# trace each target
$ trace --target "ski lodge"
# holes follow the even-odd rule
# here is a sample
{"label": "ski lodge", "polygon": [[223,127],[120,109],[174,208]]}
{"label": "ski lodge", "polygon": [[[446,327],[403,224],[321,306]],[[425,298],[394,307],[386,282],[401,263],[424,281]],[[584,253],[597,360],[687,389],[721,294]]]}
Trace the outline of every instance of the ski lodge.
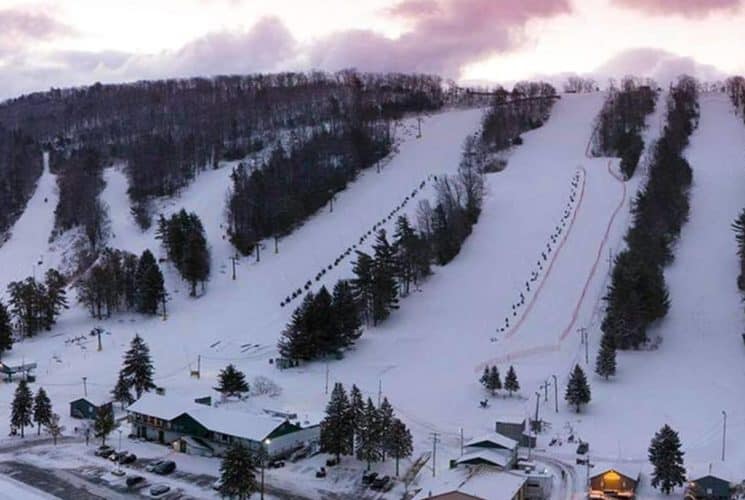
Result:
{"label": "ski lodge", "polygon": [[623,499],[634,499],[640,476],[640,471],[632,465],[622,464],[605,469],[601,472],[590,477],[590,487],[589,498],[592,500]]}

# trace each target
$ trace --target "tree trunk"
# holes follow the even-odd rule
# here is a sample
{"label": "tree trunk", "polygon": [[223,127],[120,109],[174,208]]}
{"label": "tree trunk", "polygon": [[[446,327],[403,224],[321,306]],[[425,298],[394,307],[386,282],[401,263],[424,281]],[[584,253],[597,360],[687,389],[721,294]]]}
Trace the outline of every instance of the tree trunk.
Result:
{"label": "tree trunk", "polygon": [[399,477],[399,459],[400,458],[396,457],[396,477]]}

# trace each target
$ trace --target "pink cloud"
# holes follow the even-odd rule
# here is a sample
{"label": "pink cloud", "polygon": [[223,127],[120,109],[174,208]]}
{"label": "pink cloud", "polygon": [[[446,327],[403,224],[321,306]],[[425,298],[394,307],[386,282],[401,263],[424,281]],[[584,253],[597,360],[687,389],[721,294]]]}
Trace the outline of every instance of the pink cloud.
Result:
{"label": "pink cloud", "polygon": [[386,11],[390,16],[406,21],[412,28],[395,40],[369,31],[361,30],[340,32],[318,42],[310,51],[312,64],[323,68],[334,69],[351,66],[366,70],[384,71],[388,70],[434,72],[449,76],[458,76],[463,66],[493,54],[508,51],[522,43],[524,25],[532,19],[551,17],[571,12],[569,0],[403,0]]}
{"label": "pink cloud", "polygon": [[612,0],[615,5],[637,10],[654,15],[662,15],[677,14],[685,16],[697,16],[706,15],[718,11],[740,8],[741,0]]}
{"label": "pink cloud", "polygon": [[19,9],[0,10],[0,53],[21,48],[27,42],[39,40],[47,40],[57,36],[70,34],[72,30],[65,25],[57,21],[45,13],[24,11]]}

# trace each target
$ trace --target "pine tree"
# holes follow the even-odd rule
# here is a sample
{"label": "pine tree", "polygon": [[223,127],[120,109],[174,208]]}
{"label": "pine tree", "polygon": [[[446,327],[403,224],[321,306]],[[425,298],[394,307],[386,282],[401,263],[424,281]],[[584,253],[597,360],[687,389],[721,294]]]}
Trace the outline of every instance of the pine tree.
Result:
{"label": "pine tree", "polygon": [[134,402],[130,389],[131,389],[131,384],[123,374],[122,370],[119,375],[115,386],[111,393],[114,401],[120,402],[122,409]]}
{"label": "pine tree", "polygon": [[368,324],[373,321],[373,313],[375,293],[374,280],[374,259],[368,254],[363,252],[357,251],[357,258],[353,266],[353,272],[356,276],[351,282],[358,308],[362,318]]}
{"label": "pine tree", "polygon": [[186,241],[181,269],[182,276],[190,283],[191,287],[190,296],[196,296],[196,287],[198,283],[204,283],[209,278],[210,270],[210,257],[204,232],[201,222],[197,215],[193,213],[190,216],[190,222],[188,230],[186,234]]}
{"label": "pine tree", "polygon": [[385,461],[386,453],[389,444],[386,441],[389,435],[389,431],[395,417],[393,408],[388,399],[384,397],[378,410],[378,421],[380,436],[381,434],[380,448],[382,460]]}
{"label": "pine tree", "polygon": [[309,329],[308,319],[313,307],[314,297],[313,293],[308,293],[301,304],[293,313],[290,322],[282,333],[278,345],[278,350],[283,357],[288,359],[303,360],[308,361],[316,358],[318,354],[318,347],[315,342]]}
{"label": "pine tree", "polygon": [[11,349],[13,344],[11,318],[6,306],[0,301],[0,359],[3,352]]}
{"label": "pine tree", "polygon": [[493,397],[495,395],[496,391],[502,389],[502,384],[500,375],[497,366],[493,366],[489,369],[488,376],[485,372],[486,377],[484,385],[486,389],[490,391]]}
{"label": "pine tree", "polygon": [[52,414],[51,402],[44,389],[40,387],[34,399],[33,410],[33,420],[37,425],[37,435],[40,435],[42,426],[47,425]]}
{"label": "pine tree", "polygon": [[510,366],[507,374],[504,381],[504,389],[508,391],[510,397],[512,397],[513,393],[519,391],[520,387],[516,373],[513,366]]}
{"label": "pine tree", "polygon": [[339,280],[334,287],[333,291],[332,310],[332,316],[335,324],[334,328],[339,334],[342,347],[348,347],[354,344],[356,340],[362,335],[360,315],[358,307],[352,287],[348,280]]}
{"label": "pine tree", "polygon": [[137,311],[146,314],[157,314],[158,308],[161,303],[165,293],[163,276],[154,256],[147,248],[142,254],[138,263],[134,281],[135,285],[135,301]]}
{"label": "pine tree", "polygon": [[351,425],[354,438],[354,446],[356,450],[356,444],[359,440],[360,432],[361,432],[364,414],[365,403],[360,389],[355,385],[353,385],[349,397],[350,402],[348,418]]}
{"label": "pine tree", "polygon": [[595,371],[598,375],[603,376],[607,380],[611,376],[616,374],[616,355],[615,344],[612,335],[605,333],[602,335],[600,349],[596,361],[596,366]]}
{"label": "pine tree", "polygon": [[325,286],[322,286],[315,296],[309,311],[306,323],[308,326],[312,340],[319,354],[324,356],[335,353],[343,347],[343,342],[341,338],[341,332],[337,329],[337,325],[333,317],[332,298]]}
{"label": "pine tree", "polygon": [[565,398],[568,404],[575,406],[577,414],[579,413],[581,405],[589,403],[591,399],[591,392],[584,372],[577,363],[571,375],[566,389]]}
{"label": "pine tree", "polygon": [[239,370],[237,370],[233,364],[228,364],[224,370],[221,370],[218,376],[218,386],[214,389],[226,397],[239,396],[249,391],[249,386],[245,378],[245,374]]}
{"label": "pine tree", "polygon": [[480,384],[486,389],[488,389],[489,376],[490,374],[489,366],[484,366],[484,371],[482,375],[479,380]]}
{"label": "pine tree", "polygon": [[364,408],[359,437],[359,441],[356,453],[358,459],[366,462],[368,470],[373,462],[378,462],[381,458],[381,440],[382,436],[378,411],[369,397]]}
{"label": "pine tree", "polygon": [[322,450],[327,453],[334,454],[338,462],[341,455],[348,455],[352,453],[353,429],[349,411],[350,405],[346,392],[341,383],[336,383],[332,391],[331,396],[326,408],[326,416],[321,424],[321,433],[320,438]]}
{"label": "pine tree", "polygon": [[32,425],[33,407],[33,395],[25,380],[20,380],[16,389],[13,401],[12,401],[10,422],[12,427],[20,431],[22,439],[24,436],[24,427]]}
{"label": "pine tree", "polygon": [[48,434],[52,436],[54,445],[58,444],[57,443],[57,439],[61,436],[65,429],[65,427],[60,424],[60,417],[57,413],[52,413],[48,421],[45,425],[45,429]]}
{"label": "pine tree", "polygon": [[116,426],[113,411],[110,405],[105,405],[100,407],[99,407],[96,413],[93,426],[95,437],[100,437],[102,440],[102,445],[105,445],[106,439]]}
{"label": "pine tree", "polygon": [[413,449],[412,437],[410,431],[402,421],[397,418],[394,418],[391,425],[387,431],[386,448],[387,452],[396,462],[396,475],[398,478],[399,472],[399,460],[411,456]]}
{"label": "pine tree", "polygon": [[372,316],[374,325],[388,318],[392,310],[398,309],[398,287],[395,277],[395,262],[393,249],[387,239],[385,229],[378,230],[375,243],[373,246],[375,256],[373,267],[373,299]]}
{"label": "pine tree", "polygon": [[66,281],[63,275],[53,268],[50,268],[45,274],[45,283],[43,288],[46,292],[45,296],[43,300],[44,305],[43,324],[48,331],[56,323],[56,317],[60,314],[62,310],[69,308],[66,295]]}
{"label": "pine tree", "polygon": [[681,443],[677,432],[666,424],[655,434],[652,440],[648,452],[650,461],[654,467],[653,477],[651,482],[652,486],[656,488],[660,486],[661,491],[668,495],[676,486],[682,486],[685,481],[685,473],[683,457],[684,453],[681,449]]}
{"label": "pine tree", "polygon": [[139,335],[136,334],[130,345],[130,349],[125,354],[121,376],[127,380],[135,391],[137,399],[141,397],[143,392],[147,392],[156,387],[153,381],[153,367],[148,347]]}
{"label": "pine tree", "polygon": [[220,473],[221,483],[219,491],[222,497],[237,498],[243,500],[250,498],[251,494],[259,489],[258,487],[255,475],[256,464],[253,455],[250,450],[240,443],[236,443],[229,448],[222,461],[220,469]]}

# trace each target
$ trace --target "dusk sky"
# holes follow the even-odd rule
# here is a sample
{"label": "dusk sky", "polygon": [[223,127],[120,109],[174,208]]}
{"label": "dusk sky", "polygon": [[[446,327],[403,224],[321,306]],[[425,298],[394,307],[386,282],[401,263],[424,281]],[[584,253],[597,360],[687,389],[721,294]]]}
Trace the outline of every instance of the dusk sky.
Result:
{"label": "dusk sky", "polygon": [[153,78],[313,69],[335,70],[352,67],[374,71],[432,72],[461,81],[509,82],[525,78],[569,73],[592,74],[601,80],[630,73],[666,80],[686,71],[707,80],[745,71],[745,7],[740,0],[249,0],[0,0],[0,99],[35,90],[74,85]]}

